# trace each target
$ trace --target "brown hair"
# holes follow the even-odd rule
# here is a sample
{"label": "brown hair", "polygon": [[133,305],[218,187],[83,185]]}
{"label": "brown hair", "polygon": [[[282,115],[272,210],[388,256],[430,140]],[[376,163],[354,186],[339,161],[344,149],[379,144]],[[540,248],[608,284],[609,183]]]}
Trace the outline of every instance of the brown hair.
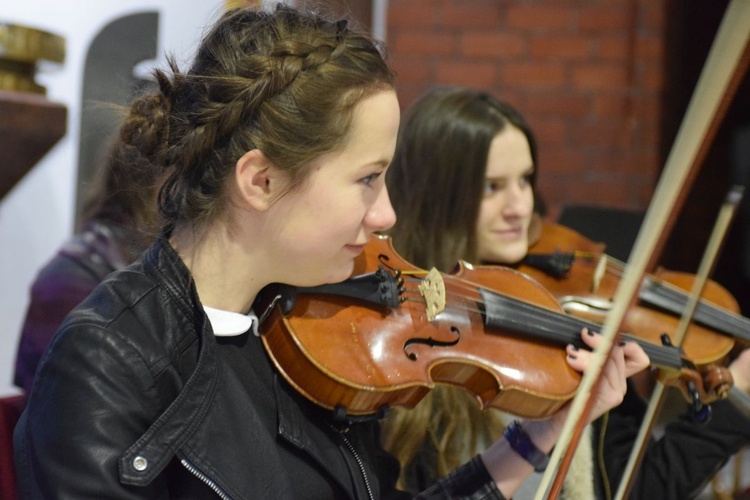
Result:
{"label": "brown hair", "polygon": [[402,256],[414,264],[424,268],[436,267],[444,272],[450,272],[459,259],[476,262],[476,227],[491,142],[506,126],[511,125],[522,131],[529,142],[533,163],[537,163],[536,143],[532,131],[520,114],[511,106],[482,91],[465,88],[440,88],[429,91],[410,107],[401,126],[397,147],[387,180],[393,206],[398,217],[398,224],[390,231],[396,248]]}
{"label": "brown hair", "polygon": [[171,75],[159,70],[155,74],[160,90],[134,101],[123,130],[133,129],[148,129],[150,133],[139,133],[139,149],[149,156],[155,165],[168,170],[169,175],[159,194],[159,211],[165,225],[201,224],[222,210],[224,185],[236,162],[247,151],[259,148],[276,166],[288,172],[291,190],[301,185],[308,173],[307,165],[315,158],[342,146],[350,125],[354,107],[363,98],[379,90],[394,87],[394,78],[377,43],[367,36],[350,29],[346,21],[334,22],[278,4],[275,9],[264,10],[253,8],[235,9],[225,13],[203,39],[191,69],[183,74],[170,59]]}
{"label": "brown hair", "polygon": [[[387,181],[398,222],[390,232],[395,248],[406,260],[424,269],[435,267],[444,272],[452,271],[460,259],[476,263],[476,227],[491,142],[505,127],[512,125],[523,132],[529,143],[533,161],[536,166],[536,144],[531,130],[524,119],[515,109],[484,92],[466,88],[442,88],[428,91],[409,109],[401,126],[395,156],[389,171]],[[450,386],[439,386],[434,389],[412,410],[394,409],[382,426],[383,446],[399,459],[403,469],[398,485],[412,492],[419,491],[456,468],[499,437],[508,418],[494,410],[482,411],[473,395],[462,389]]]}

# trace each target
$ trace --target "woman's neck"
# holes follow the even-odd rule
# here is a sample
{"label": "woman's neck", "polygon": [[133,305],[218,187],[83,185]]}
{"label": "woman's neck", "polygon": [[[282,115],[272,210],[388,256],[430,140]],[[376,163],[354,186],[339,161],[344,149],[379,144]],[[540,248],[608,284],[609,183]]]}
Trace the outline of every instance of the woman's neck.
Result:
{"label": "woman's neck", "polygon": [[236,231],[231,231],[226,224],[216,223],[205,229],[199,231],[192,228],[183,228],[175,231],[170,238],[170,242],[192,274],[202,304],[218,309],[246,314],[260,289],[267,284],[259,276],[260,263],[256,262],[257,258],[248,244],[243,241]]}

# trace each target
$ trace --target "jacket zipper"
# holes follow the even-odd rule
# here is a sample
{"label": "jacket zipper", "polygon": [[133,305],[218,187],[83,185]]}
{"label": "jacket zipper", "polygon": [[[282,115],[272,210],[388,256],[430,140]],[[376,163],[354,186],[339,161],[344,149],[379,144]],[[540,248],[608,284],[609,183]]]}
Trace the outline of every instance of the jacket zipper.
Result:
{"label": "jacket zipper", "polygon": [[369,500],[374,500],[374,498],[367,474],[363,463],[355,448],[354,447],[345,435],[346,430],[341,430],[336,428],[332,426],[337,432],[341,437],[346,446],[349,450],[353,456],[357,464],[362,475],[367,492]]}
{"label": "jacket zipper", "polygon": [[231,497],[222,491],[220,487],[211,479],[199,470],[194,466],[186,459],[181,459],[182,464],[189,472],[200,480],[204,483],[215,492],[218,496],[224,500],[231,500]]}

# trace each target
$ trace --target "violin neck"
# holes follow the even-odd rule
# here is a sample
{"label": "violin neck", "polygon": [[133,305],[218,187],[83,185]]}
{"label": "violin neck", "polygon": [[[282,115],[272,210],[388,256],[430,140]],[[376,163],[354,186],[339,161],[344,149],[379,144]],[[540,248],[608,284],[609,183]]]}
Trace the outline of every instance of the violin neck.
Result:
{"label": "violin neck", "polygon": [[[581,329],[586,328],[593,332],[601,329],[600,325],[497,293],[491,290],[478,288],[483,300],[483,319],[488,332],[516,333],[520,336],[526,335],[560,345],[572,344],[580,348],[589,349],[580,338]],[[622,339],[636,342],[643,348],[654,366],[679,370],[684,364],[680,350],[674,347],[657,345],[627,334],[622,334]]]}
{"label": "violin neck", "polygon": [[[745,341],[750,341],[750,319],[743,317],[702,300],[697,305],[693,318],[696,323]],[[645,278],[639,292],[639,299],[648,305],[677,315],[681,315],[688,303],[688,294],[683,290],[658,280]]]}

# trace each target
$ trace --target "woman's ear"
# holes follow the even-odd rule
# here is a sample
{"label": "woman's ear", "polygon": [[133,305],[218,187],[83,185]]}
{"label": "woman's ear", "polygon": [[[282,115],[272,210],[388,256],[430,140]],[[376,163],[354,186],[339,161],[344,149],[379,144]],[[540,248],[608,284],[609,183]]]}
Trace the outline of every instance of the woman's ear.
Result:
{"label": "woman's ear", "polygon": [[280,192],[282,181],[281,173],[269,159],[259,149],[253,149],[244,154],[237,162],[235,172],[235,179],[239,194],[242,200],[256,210],[263,211],[269,208]]}

